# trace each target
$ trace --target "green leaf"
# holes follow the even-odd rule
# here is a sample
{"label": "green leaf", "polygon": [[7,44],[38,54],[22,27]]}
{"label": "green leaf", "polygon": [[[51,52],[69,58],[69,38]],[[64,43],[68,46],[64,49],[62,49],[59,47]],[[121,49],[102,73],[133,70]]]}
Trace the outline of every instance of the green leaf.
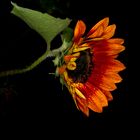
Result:
{"label": "green leaf", "polygon": [[73,35],[73,29],[72,29],[69,27],[68,27],[64,30],[63,31],[61,35],[62,41],[64,40],[68,42],[72,41]]}
{"label": "green leaf", "polygon": [[21,7],[16,4],[12,2],[13,8],[11,12],[13,14],[20,18],[28,24],[30,28],[34,29],[37,32],[44,38],[48,45],[49,44],[50,44],[53,39],[69,25],[71,20],[67,18],[65,19],[56,18],[46,13],[42,13],[38,11],[33,10],[26,8]]}

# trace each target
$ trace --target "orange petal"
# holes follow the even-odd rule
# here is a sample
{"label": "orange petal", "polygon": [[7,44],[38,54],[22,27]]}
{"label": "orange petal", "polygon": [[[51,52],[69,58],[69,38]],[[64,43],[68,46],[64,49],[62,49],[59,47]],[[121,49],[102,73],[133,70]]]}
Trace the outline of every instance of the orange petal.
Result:
{"label": "orange petal", "polygon": [[89,115],[89,108],[85,106],[83,106],[80,104],[78,104],[79,109],[88,117]]}
{"label": "orange petal", "polygon": [[114,52],[115,51],[121,52],[125,50],[125,46],[124,46],[120,44],[110,44],[106,47],[111,50],[111,48]]}
{"label": "orange petal", "polygon": [[112,49],[112,52],[117,53],[121,52],[125,50],[125,46],[118,44],[108,44],[106,48],[111,51]]}
{"label": "orange petal", "polygon": [[123,63],[122,64],[119,60],[115,60],[111,63],[113,64],[110,64],[110,67],[109,65],[107,70],[111,69],[109,70],[113,71],[121,71],[125,69],[126,68]]}
{"label": "orange petal", "polygon": [[58,68],[58,72],[60,75],[63,74],[66,68],[66,65],[64,65]]}
{"label": "orange petal", "polygon": [[113,82],[108,78],[103,75],[98,77],[97,77],[95,82],[93,78],[92,82],[93,84],[97,86],[95,87],[99,87],[99,88],[104,90],[111,91],[115,90],[117,88],[115,84],[113,83],[115,82]]}
{"label": "orange petal", "polygon": [[106,48],[113,49],[123,49],[124,51],[125,47],[123,45],[116,43],[108,43],[106,47]]}
{"label": "orange petal", "polygon": [[101,37],[97,38],[90,39],[93,41],[97,41],[97,42],[105,39]]}
{"label": "orange petal", "polygon": [[110,91],[103,91],[103,92],[107,99],[109,101],[113,100],[113,97]]}
{"label": "orange petal", "polygon": [[111,79],[109,80],[115,83],[118,83],[122,81],[122,79],[118,73],[112,72],[107,72],[104,76],[109,79]]}
{"label": "orange petal", "polygon": [[101,90],[97,89],[96,88],[95,93],[100,100],[101,103],[103,107],[106,106],[108,106],[108,102],[106,97],[102,92]]}
{"label": "orange petal", "polygon": [[109,55],[113,55],[118,54],[126,49],[125,48],[125,47],[119,44],[111,44],[105,47],[99,48],[95,48],[95,56],[97,56],[98,54],[107,55],[105,54]]}
{"label": "orange petal", "polygon": [[113,59],[118,57],[118,54],[110,55],[109,55],[106,53],[99,53],[95,55],[94,53],[93,63],[94,62],[95,64],[95,61],[98,62],[98,60],[107,59]]}
{"label": "orange petal", "polygon": [[74,32],[74,42],[77,43],[78,43],[83,34],[85,33],[86,27],[85,23],[81,20],[79,20],[76,25]]}
{"label": "orange petal", "polygon": [[118,88],[116,86],[114,83],[110,84],[106,83],[100,83],[99,85],[99,89],[100,88],[107,91],[113,91]]}
{"label": "orange petal", "polygon": [[64,56],[64,60],[67,64],[69,62],[72,57],[73,59],[73,56],[71,55],[66,55]]}
{"label": "orange petal", "polygon": [[111,60],[104,59],[106,60],[98,60],[98,63],[96,59],[96,67],[98,67],[98,69],[107,71],[111,71],[118,72],[124,70],[126,68],[123,63],[119,62],[121,61],[116,60],[112,59],[114,60],[109,59]]}
{"label": "orange petal", "polygon": [[87,106],[87,101],[84,99],[82,99],[78,97],[76,97],[76,100],[78,108],[87,116],[89,116],[89,110]]}
{"label": "orange petal", "polygon": [[105,18],[100,21],[94,26],[92,28],[87,35],[87,36],[91,36],[89,35],[93,34],[94,31],[100,26],[104,27],[103,28],[104,31],[108,25],[109,21],[109,18],[107,17]]}
{"label": "orange petal", "polygon": [[118,38],[114,38],[107,40],[107,42],[115,44],[123,44],[124,43],[124,39]]}
{"label": "orange petal", "polygon": [[88,98],[88,107],[92,110],[96,112],[101,113],[103,111],[101,103],[98,97],[93,95],[93,96]]}
{"label": "orange petal", "polygon": [[113,36],[115,32],[116,26],[115,24],[108,26],[104,32],[104,33],[101,37],[105,39],[109,39]]}
{"label": "orange petal", "polygon": [[[99,98],[100,102],[102,106],[108,106],[108,102],[106,97],[101,90],[91,84],[91,83],[88,82],[86,83],[86,86],[88,86],[93,92],[95,94],[93,96],[95,96],[96,94],[97,98]],[[91,96],[92,96],[92,95]]]}
{"label": "orange petal", "polygon": [[96,38],[101,36],[103,32],[103,26],[99,26],[88,38]]}
{"label": "orange petal", "polygon": [[102,104],[100,100],[96,94],[95,95],[95,90],[92,90],[95,88],[90,85],[92,84],[86,83],[85,87],[84,91],[85,90],[87,94],[88,106],[89,108],[96,112],[100,112],[99,113],[103,111],[102,108]]}
{"label": "orange petal", "polygon": [[80,57],[80,53],[79,52],[69,55],[65,55],[64,58],[65,63],[68,63],[70,61],[75,61],[78,57],[79,55]]}
{"label": "orange petal", "polygon": [[124,50],[125,50],[125,46],[124,46],[120,44],[111,43],[107,43],[105,44],[104,44],[101,46],[102,45],[98,46],[97,45],[94,47],[94,51],[97,51],[95,53],[107,51],[120,51],[120,52]]}

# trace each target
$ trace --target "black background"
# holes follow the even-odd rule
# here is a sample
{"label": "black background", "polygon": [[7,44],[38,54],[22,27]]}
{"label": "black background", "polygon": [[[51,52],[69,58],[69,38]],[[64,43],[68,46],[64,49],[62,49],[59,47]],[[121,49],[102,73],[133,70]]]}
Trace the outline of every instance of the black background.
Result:
{"label": "black background", "polygon": [[[48,12],[54,16],[64,18],[68,17],[73,20],[70,25],[73,29],[78,19],[82,19],[86,24],[88,30],[97,22],[103,18],[108,16],[110,19],[110,24],[116,23],[117,28],[115,36],[116,37],[124,38],[126,49],[123,53],[121,53],[118,59],[122,61],[126,65],[127,69],[120,73],[123,79],[122,83],[117,84],[118,89],[112,92],[114,100],[110,102],[108,107],[104,109],[103,113],[99,114],[91,111],[88,118],[77,110],[72,98],[66,88],[62,90],[58,78],[48,74],[50,72],[54,72],[55,70],[50,58],[42,62],[38,67],[27,73],[10,77],[0,78],[0,122],[2,129],[9,132],[14,129],[14,134],[22,133],[23,135],[27,133],[32,134],[38,134],[40,131],[42,136],[62,136],[67,133],[67,137],[76,135],[79,136],[94,137],[98,131],[101,135],[98,135],[99,139],[101,137],[103,132],[106,132],[105,137],[110,137],[110,133],[116,136],[128,135],[128,131],[130,130],[131,119],[130,114],[129,99],[128,76],[128,23],[129,25],[128,16],[131,17],[128,13],[129,9],[128,5],[118,1],[103,1],[105,2],[88,0],[84,1],[70,1],[58,0],[54,1],[40,0],[12,0],[21,6],[44,12]],[[39,34],[32,30],[21,20],[10,13],[12,7],[9,0],[1,0],[0,3],[0,71],[18,68],[22,68],[30,64],[40,56],[42,55],[46,48],[46,44]],[[58,36],[52,43],[52,47],[56,48],[60,46],[60,39]]]}

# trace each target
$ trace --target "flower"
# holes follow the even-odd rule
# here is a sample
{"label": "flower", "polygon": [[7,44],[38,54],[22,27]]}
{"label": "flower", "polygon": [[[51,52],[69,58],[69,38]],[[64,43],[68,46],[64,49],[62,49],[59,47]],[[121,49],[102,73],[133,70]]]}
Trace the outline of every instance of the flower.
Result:
{"label": "flower", "polygon": [[124,40],[120,38],[112,38],[115,32],[116,26],[115,24],[109,26],[109,18],[107,17],[100,21],[94,26],[91,29],[84,37],[85,30],[86,32],[86,27],[85,23],[80,19],[77,23],[74,32],[73,44],[63,58],[63,64],[58,68],[58,72],[61,78],[64,82],[66,86],[71,94],[78,109],[88,116],[89,116],[89,108],[95,112],[101,113],[104,107],[108,106],[108,101],[113,99],[111,92],[117,88],[115,84],[120,82],[123,80],[118,73],[125,69],[125,65],[116,59],[119,53],[123,51],[126,48],[122,45],[124,42]]}

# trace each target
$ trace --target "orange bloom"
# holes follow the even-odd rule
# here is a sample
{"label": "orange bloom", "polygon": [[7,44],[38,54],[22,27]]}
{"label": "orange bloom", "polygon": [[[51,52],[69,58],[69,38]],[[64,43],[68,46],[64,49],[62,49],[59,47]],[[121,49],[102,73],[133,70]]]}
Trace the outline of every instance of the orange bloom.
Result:
{"label": "orange bloom", "polygon": [[77,23],[75,28],[74,33],[73,43],[68,52],[63,58],[64,62],[58,69],[60,76],[64,82],[72,96],[77,107],[81,111],[89,117],[89,109],[99,113],[103,111],[103,107],[108,106],[108,101],[113,99],[111,92],[117,88],[115,84],[121,82],[122,78],[119,76],[118,72],[125,69],[125,67],[120,61],[116,60],[118,54],[126,48],[122,45],[124,42],[124,40],[119,38],[112,38],[115,32],[116,26],[115,24],[111,25],[108,25],[109,21],[108,17],[100,21],[94,26],[91,29],[85,37],[84,35],[86,28],[86,26],[84,22],[80,20]]}

